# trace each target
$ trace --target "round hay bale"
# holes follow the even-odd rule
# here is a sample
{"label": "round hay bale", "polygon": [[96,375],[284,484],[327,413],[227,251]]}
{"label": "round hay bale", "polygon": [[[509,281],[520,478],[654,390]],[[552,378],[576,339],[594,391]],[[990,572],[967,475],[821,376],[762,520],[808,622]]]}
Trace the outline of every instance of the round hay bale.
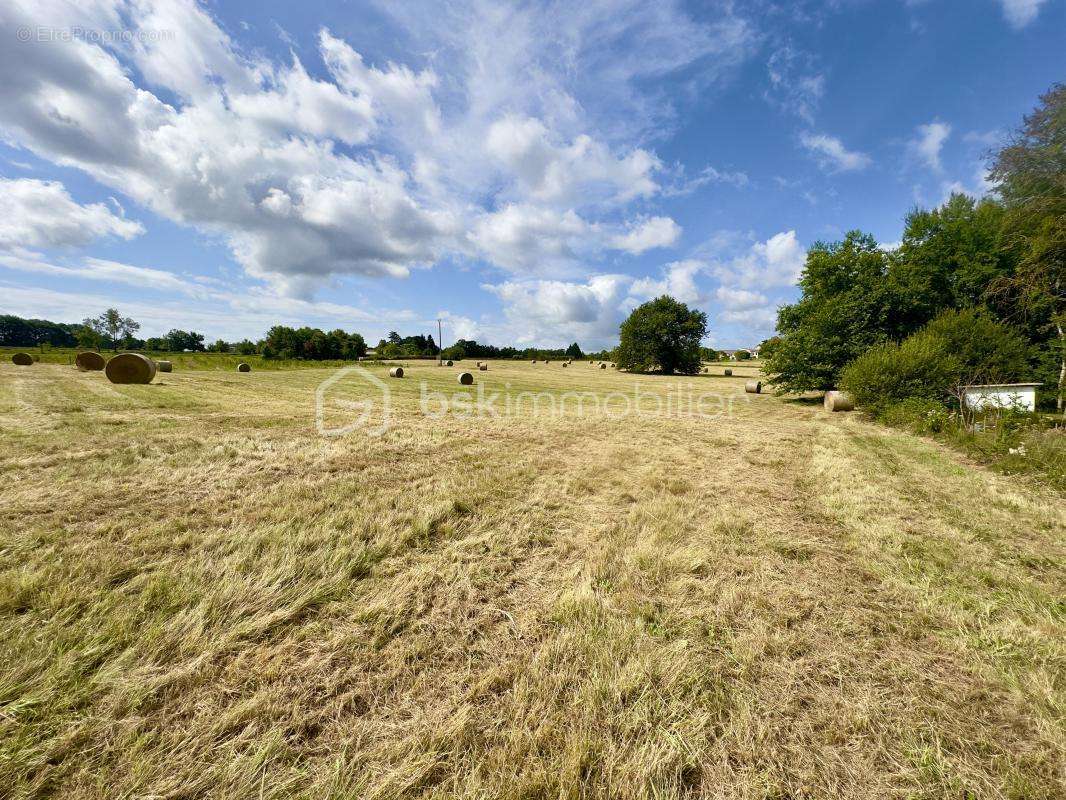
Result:
{"label": "round hay bale", "polygon": [[100,353],[93,351],[85,351],[77,354],[75,361],[75,366],[82,371],[96,371],[103,370],[106,364],[106,360]]}
{"label": "round hay bale", "polygon": [[396,367],[390,368],[389,372],[389,376],[393,378],[404,378],[404,369],[400,366]]}
{"label": "round hay bale", "polygon": [[599,366],[600,369],[606,369],[607,367],[607,365],[603,363],[602,362]]}
{"label": "round hay bale", "polygon": [[536,364],[537,363],[537,359],[532,359],[531,362],[532,364]]}
{"label": "round hay bale", "polygon": [[19,352],[12,355],[11,360],[15,365],[24,366],[28,366],[34,364],[34,357],[28,353],[23,352]]}
{"label": "round hay bale", "polygon": [[462,385],[472,385],[474,381],[473,375],[468,372],[460,372],[457,377],[458,383]]}
{"label": "round hay bale", "polygon": [[156,362],[157,368],[159,372],[171,373],[173,370],[173,365],[171,361],[167,360],[160,360]]}
{"label": "round hay bale", "polygon": [[488,369],[488,365],[486,364],[482,364],[478,367],[479,371],[487,371]]}
{"label": "round hay bale", "polygon": [[149,384],[154,379],[157,370],[155,361],[139,353],[120,353],[109,359],[105,366],[105,373],[109,381],[116,384]]}
{"label": "round hay bale", "polygon": [[733,372],[731,368],[727,368],[725,369],[724,370],[724,375],[727,376],[732,376]]}
{"label": "round hay bale", "polygon": [[451,360],[447,360],[445,363],[445,365],[449,367],[453,366],[453,361]]}
{"label": "round hay bale", "polygon": [[709,368],[705,367],[702,370],[703,373],[707,373],[709,372]]}
{"label": "round hay bale", "polygon": [[561,366],[565,368],[569,366],[569,363],[567,362],[563,362]]}
{"label": "round hay bale", "polygon": [[747,381],[745,384],[745,393],[751,393],[760,394],[762,385],[760,381]]}
{"label": "round hay bale", "polygon": [[825,393],[824,402],[824,409],[830,412],[840,412],[851,411],[855,408],[853,399],[844,392],[838,391],[829,391]]}
{"label": "round hay bale", "polygon": [[247,373],[251,371],[250,365],[244,362],[240,362],[237,366],[237,371],[243,373]]}

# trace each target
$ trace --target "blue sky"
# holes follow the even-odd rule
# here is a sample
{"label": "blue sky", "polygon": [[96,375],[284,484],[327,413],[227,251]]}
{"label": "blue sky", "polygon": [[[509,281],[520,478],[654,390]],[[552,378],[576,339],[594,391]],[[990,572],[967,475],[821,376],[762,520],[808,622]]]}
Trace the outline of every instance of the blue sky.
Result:
{"label": "blue sky", "polygon": [[190,327],[213,339],[259,338],[274,323],[357,330],[374,342],[388,331],[432,333],[443,316],[446,342],[460,337],[498,344],[611,346],[627,310],[664,291],[708,312],[713,346],[751,346],[772,333],[776,306],[792,300],[807,246],[860,227],[891,247],[909,208],[939,204],[950,192],[985,193],[984,158],[1055,81],[1066,79],[1066,0],[828,0],[824,2],[648,3],[605,0],[573,4],[249,2],[0,0],[0,312],[75,322],[113,305],[141,322],[144,336]]}

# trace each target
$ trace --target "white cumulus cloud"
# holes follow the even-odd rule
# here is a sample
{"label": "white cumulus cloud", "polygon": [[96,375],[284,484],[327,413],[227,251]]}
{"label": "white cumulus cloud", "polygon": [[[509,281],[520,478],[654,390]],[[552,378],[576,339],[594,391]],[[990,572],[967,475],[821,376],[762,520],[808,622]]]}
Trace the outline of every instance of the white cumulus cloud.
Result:
{"label": "white cumulus cloud", "polygon": [[[57,164],[75,168],[167,219],[220,237],[246,272],[286,292],[309,294],[333,275],[401,276],[453,256],[478,256],[507,271],[542,270],[545,262],[573,263],[615,249],[632,255],[673,244],[681,230],[670,218],[625,209],[659,195],[663,166],[644,136],[671,118],[670,100],[643,92],[638,85],[700,61],[698,84],[716,81],[752,53],[756,37],[748,24],[726,7],[710,22],[696,22],[679,4],[608,0],[599,6],[498,5],[472,0],[450,4],[394,5],[382,12],[405,33],[412,59],[431,66],[369,61],[354,45],[323,28],[314,42],[326,72],[314,75],[293,51],[280,61],[243,46],[221,28],[207,5],[190,0],[102,0],[79,4],[58,0],[9,0],[0,19],[0,75],[0,137]],[[15,30],[43,25],[130,31],[129,40],[16,41]],[[126,235],[136,223],[105,222],[106,235]],[[642,31],[642,47],[628,47],[634,30]],[[46,247],[50,233],[22,244]]]}
{"label": "white cumulus cloud", "polygon": [[685,303],[694,304],[701,302],[704,297],[696,282],[696,278],[707,266],[699,260],[689,259],[668,264],[664,267],[661,279],[647,278],[637,279],[630,288],[629,295],[637,301],[649,300],[665,294]]}
{"label": "white cumulus cloud", "polygon": [[1022,29],[1035,20],[1046,0],[999,0],[1005,18],[1014,29]]}
{"label": "white cumulus cloud", "polygon": [[659,189],[653,175],[661,166],[657,158],[643,149],[636,149],[622,157],[616,157],[601,143],[586,135],[580,135],[571,144],[556,144],[551,141],[548,129],[540,120],[507,115],[490,126],[486,143],[487,152],[495,158],[503,170],[517,182],[522,192],[541,202],[586,203],[593,199],[624,202],[637,197],[649,197]]}
{"label": "white cumulus cloud", "polygon": [[110,236],[131,239],[143,233],[144,229],[140,223],[126,218],[104,203],[82,205],[73,200],[61,182],[30,179],[12,179],[0,178],[0,249],[66,247],[82,246],[97,238]]}
{"label": "white cumulus cloud", "polygon": [[803,133],[800,138],[801,145],[814,154],[824,168],[834,171],[852,171],[861,170],[870,165],[871,161],[869,156],[861,152],[848,150],[839,138],[823,134]]}
{"label": "white cumulus cloud", "polygon": [[680,236],[682,231],[680,226],[672,219],[668,217],[657,216],[642,220],[633,224],[623,233],[617,234],[611,238],[611,247],[637,255],[651,249],[668,247],[674,244]]}
{"label": "white cumulus cloud", "polygon": [[915,136],[908,144],[908,148],[915,157],[919,159],[931,169],[937,172],[943,171],[940,157],[942,149],[952,130],[950,124],[935,121],[928,124],[919,125]]}
{"label": "white cumulus cloud", "polygon": [[622,302],[633,279],[625,275],[607,274],[590,277],[586,282],[544,281],[515,281],[494,285],[483,285],[484,289],[498,296],[503,303],[510,339],[523,344],[541,343],[548,346],[561,346],[577,340],[585,348],[603,346],[615,338],[623,316]]}

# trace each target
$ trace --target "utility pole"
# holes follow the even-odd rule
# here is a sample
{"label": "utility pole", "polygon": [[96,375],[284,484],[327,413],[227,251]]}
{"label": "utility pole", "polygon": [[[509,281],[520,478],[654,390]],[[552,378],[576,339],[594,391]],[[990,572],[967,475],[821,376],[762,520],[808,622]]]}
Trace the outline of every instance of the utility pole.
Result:
{"label": "utility pole", "polygon": [[443,350],[442,333],[441,320],[442,319],[438,318],[438,339],[437,343],[438,347],[438,366],[442,366],[443,362],[442,356]]}

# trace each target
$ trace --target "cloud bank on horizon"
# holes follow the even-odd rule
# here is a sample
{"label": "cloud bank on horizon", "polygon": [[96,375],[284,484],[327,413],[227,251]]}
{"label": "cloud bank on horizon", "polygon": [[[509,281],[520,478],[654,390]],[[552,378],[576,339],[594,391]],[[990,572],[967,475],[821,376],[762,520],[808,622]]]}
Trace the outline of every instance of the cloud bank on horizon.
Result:
{"label": "cloud bank on horizon", "polygon": [[[1063,11],[1054,0],[989,0],[985,14],[966,17],[1009,54],[997,67],[1029,95],[966,101],[950,83],[918,101],[902,96],[908,76],[869,62],[861,41],[844,47],[833,31],[884,16],[881,34],[907,37],[910,63],[937,49],[932,27],[964,21],[947,0],[832,3],[718,2],[696,11],[674,1],[653,5],[631,0],[510,5],[471,0],[447,4],[365,4],[337,9],[328,4],[204,4],[191,0],[0,0],[0,284],[5,298],[1,312],[74,321],[112,304],[138,316],[149,334],[186,326],[228,338],[258,337],[274,322],[346,327],[376,338],[389,329],[426,333],[431,318],[446,317],[451,336],[501,343],[610,345],[626,312],[662,292],[707,310],[720,346],[753,344],[772,333],[777,306],[792,299],[808,245],[860,225],[895,240],[908,205],[937,203],[949,191],[986,192],[981,153],[1052,82],[1054,58],[1036,19]],[[982,87],[978,71],[965,84]]]}

